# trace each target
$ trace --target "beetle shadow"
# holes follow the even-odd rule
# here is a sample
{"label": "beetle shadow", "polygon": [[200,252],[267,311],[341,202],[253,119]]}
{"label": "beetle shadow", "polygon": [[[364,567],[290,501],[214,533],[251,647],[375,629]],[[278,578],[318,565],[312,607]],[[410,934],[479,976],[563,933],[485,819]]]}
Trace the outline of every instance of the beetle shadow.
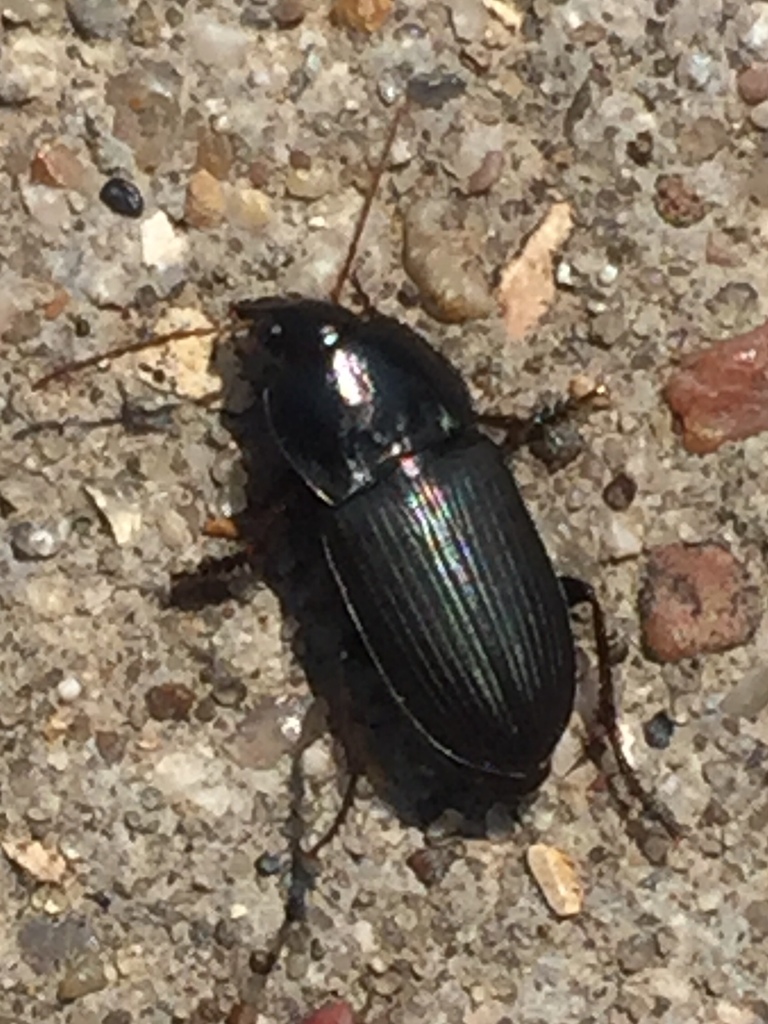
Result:
{"label": "beetle shadow", "polygon": [[[529,801],[454,764],[434,749],[404,715],[372,662],[348,612],[325,557],[317,525],[321,501],[289,470],[271,435],[262,403],[240,380],[236,363],[226,356],[215,365],[224,385],[225,407],[221,420],[240,451],[246,505],[232,517],[248,554],[221,559],[207,559],[195,571],[174,577],[168,603],[187,610],[230,600],[243,600],[252,584],[265,584],[279,600],[282,618],[292,624],[291,646],[293,655],[304,672],[312,695],[326,704],[329,730],[342,751],[345,770],[366,776],[375,795],[392,808],[402,824],[425,830],[448,810],[463,836],[484,836],[486,816],[493,805],[504,803],[512,815]],[[260,353],[249,351],[249,375]],[[251,578],[244,587],[243,571]]]}

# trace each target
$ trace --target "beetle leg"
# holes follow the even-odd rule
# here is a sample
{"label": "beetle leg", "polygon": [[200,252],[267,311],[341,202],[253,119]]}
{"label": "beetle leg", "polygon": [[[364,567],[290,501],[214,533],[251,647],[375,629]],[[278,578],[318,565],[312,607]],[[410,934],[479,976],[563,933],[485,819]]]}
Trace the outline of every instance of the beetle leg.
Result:
{"label": "beetle leg", "polygon": [[317,872],[317,855],[336,835],[342,826],[353,803],[359,774],[351,773],[341,806],[328,830],[306,852],[302,843],[305,826],[302,810],[305,792],[302,758],[305,751],[328,731],[328,707],[323,699],[315,699],[304,716],[301,732],[292,755],[290,782],[291,799],[288,821],[286,827],[290,850],[288,887],[284,907],[283,921],[262,967],[263,974],[268,974],[274,969],[293,929],[307,921],[307,894],[313,889]]}
{"label": "beetle leg", "polygon": [[622,745],[618,719],[616,694],[611,667],[610,644],[604,614],[594,589],[590,584],[573,577],[561,577],[560,582],[569,607],[585,603],[591,606],[598,665],[598,697],[597,720],[603,735],[594,735],[590,743],[590,748],[600,751],[604,745],[603,736],[607,738],[618,767],[632,795],[649,815],[658,820],[672,839],[680,839],[683,830],[669,810],[652,794],[647,792],[626,757]]}
{"label": "beetle leg", "polygon": [[291,777],[292,807],[288,828],[290,841],[296,846],[299,856],[303,859],[315,860],[322,849],[332,841],[341,829],[354,802],[359,775],[358,771],[351,770],[341,805],[331,825],[321,837],[305,853],[299,843],[304,826],[300,808],[304,798],[304,781],[301,760],[305,751],[328,731],[328,708],[326,702],[321,699],[315,699],[304,717],[300,736],[293,754]]}
{"label": "beetle leg", "polygon": [[596,384],[583,391],[573,388],[569,396],[543,399],[527,417],[514,414],[481,413],[476,417],[479,425],[504,432],[505,437],[504,443],[511,451],[527,445],[534,449],[534,454],[547,464],[552,471],[561,468],[578,455],[582,444],[576,426],[571,421],[580,417],[594,407],[604,405],[609,393],[604,385]]}
{"label": "beetle leg", "polygon": [[220,556],[207,556],[193,569],[172,574],[167,601],[171,607],[190,611],[224,603],[235,595],[238,588],[234,584],[238,573],[249,570],[258,572],[258,561],[260,553],[266,548],[266,541],[272,529],[278,525],[285,510],[284,503],[276,503],[254,513],[247,511],[232,517],[209,517],[203,525],[202,534],[208,537],[243,543],[242,549],[231,554]]}

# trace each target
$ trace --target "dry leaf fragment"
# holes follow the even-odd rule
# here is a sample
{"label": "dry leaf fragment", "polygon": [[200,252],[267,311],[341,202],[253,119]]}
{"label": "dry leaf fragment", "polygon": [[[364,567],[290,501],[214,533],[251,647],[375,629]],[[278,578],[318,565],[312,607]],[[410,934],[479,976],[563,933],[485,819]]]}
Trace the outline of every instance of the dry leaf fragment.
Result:
{"label": "dry leaf fragment", "polygon": [[528,239],[521,253],[506,266],[502,273],[498,296],[507,332],[512,340],[519,341],[538,323],[554,299],[555,293],[553,255],[566,241],[573,227],[571,208],[567,202],[558,202],[553,205],[539,225]]}
{"label": "dry leaf fragment", "polygon": [[584,893],[574,862],[570,857],[558,849],[544,844],[534,844],[527,850],[527,861],[529,869],[551,910],[559,917],[567,917],[577,915],[582,908]]}
{"label": "dry leaf fragment", "polygon": [[12,840],[5,840],[0,845],[6,857],[19,868],[37,881],[57,885],[61,884],[67,869],[67,863],[64,857],[56,850],[48,850],[39,841],[23,842],[16,842]]}

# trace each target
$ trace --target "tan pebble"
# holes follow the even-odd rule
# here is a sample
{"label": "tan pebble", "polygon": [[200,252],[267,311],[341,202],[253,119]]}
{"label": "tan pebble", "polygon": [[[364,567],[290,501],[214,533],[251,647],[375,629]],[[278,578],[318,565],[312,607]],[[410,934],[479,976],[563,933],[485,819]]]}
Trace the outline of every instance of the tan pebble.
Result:
{"label": "tan pebble", "polygon": [[448,323],[460,323],[489,316],[493,310],[493,300],[471,239],[461,232],[444,230],[439,225],[437,208],[428,201],[416,203],[408,212],[405,223],[403,262],[406,272],[417,287],[424,307],[436,320]]}
{"label": "tan pebble", "polygon": [[226,181],[234,163],[234,144],[231,136],[225,132],[216,131],[210,127],[202,128],[198,136],[198,145],[195,170],[205,170],[219,181]]}
{"label": "tan pebble", "polygon": [[227,218],[233,226],[248,230],[258,230],[268,223],[271,217],[271,203],[268,195],[259,189],[246,187],[232,190],[227,197]]}
{"label": "tan pebble", "polygon": [[310,168],[291,167],[286,178],[285,188],[288,195],[294,198],[310,201],[318,199],[325,195],[333,186],[333,175],[328,167],[324,166],[318,162],[314,162]]}
{"label": "tan pebble", "polygon": [[583,907],[584,891],[577,873],[576,865],[568,855],[556,848],[543,844],[534,844],[528,849],[527,856],[528,867],[551,910],[559,917],[569,917],[578,914]]}
{"label": "tan pebble", "polygon": [[193,173],[188,183],[185,204],[184,217],[188,225],[201,229],[208,229],[218,226],[224,217],[225,201],[224,193],[220,181],[206,169],[202,168]]}
{"label": "tan pebble", "polygon": [[390,15],[393,7],[393,0],[335,0],[331,12],[331,19],[335,24],[358,31],[371,33],[381,28]]}
{"label": "tan pebble", "polygon": [[465,191],[470,195],[480,195],[489,191],[498,180],[502,172],[504,160],[503,153],[498,150],[490,150],[485,155],[481,163],[473,173],[468,178]]}

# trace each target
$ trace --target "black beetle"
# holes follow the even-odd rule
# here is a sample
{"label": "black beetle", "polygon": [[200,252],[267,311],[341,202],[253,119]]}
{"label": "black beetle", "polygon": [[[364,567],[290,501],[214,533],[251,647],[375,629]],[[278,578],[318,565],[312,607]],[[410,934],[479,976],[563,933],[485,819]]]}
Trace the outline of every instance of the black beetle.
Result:
{"label": "black beetle", "polygon": [[[547,774],[550,757],[573,711],[576,672],[568,603],[588,596],[558,579],[498,445],[481,433],[466,385],[456,370],[416,332],[393,319],[376,314],[365,319],[334,303],[301,299],[267,298],[237,305],[236,314],[250,322],[276,368],[264,391],[267,420],[283,457],[317,497],[317,522],[328,562],[349,611],[378,670],[404,713],[433,746],[460,766],[505,779],[513,793],[524,794],[538,787]],[[247,358],[241,372],[250,374]]]}

